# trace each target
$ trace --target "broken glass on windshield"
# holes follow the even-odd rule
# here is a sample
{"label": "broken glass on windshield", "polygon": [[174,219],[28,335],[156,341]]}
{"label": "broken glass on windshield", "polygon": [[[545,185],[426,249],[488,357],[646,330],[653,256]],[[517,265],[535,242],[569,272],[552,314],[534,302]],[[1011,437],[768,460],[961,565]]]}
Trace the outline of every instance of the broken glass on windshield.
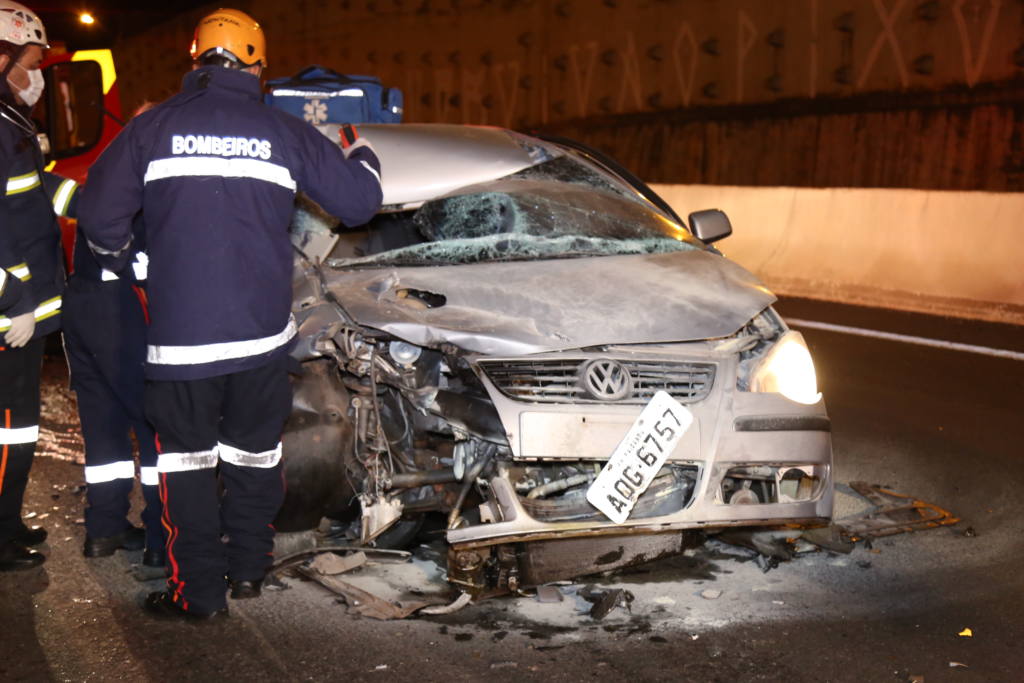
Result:
{"label": "broken glass on windshield", "polygon": [[410,221],[426,241],[358,258],[334,260],[331,264],[340,267],[362,265],[429,265],[630,254],[660,253],[697,248],[688,231],[631,192],[593,173],[571,174],[560,158],[505,178],[461,189],[458,193],[427,202],[413,214]]}

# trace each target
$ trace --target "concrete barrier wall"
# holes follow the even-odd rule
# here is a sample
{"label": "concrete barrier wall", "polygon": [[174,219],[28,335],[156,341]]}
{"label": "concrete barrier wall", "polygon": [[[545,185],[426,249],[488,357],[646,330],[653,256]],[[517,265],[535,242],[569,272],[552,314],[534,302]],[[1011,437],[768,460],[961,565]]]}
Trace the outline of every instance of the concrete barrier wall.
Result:
{"label": "concrete barrier wall", "polygon": [[827,189],[684,185],[652,185],[684,217],[695,209],[718,208],[729,214],[735,233],[718,245],[725,254],[758,275],[778,294],[1020,324],[1024,322],[1024,193],[1004,193],[838,188]]}

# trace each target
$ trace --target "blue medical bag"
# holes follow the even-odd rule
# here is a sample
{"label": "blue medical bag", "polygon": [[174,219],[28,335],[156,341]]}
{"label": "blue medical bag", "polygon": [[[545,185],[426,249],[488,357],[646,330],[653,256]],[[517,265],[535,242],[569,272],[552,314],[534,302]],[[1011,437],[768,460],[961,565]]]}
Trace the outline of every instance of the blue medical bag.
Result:
{"label": "blue medical bag", "polygon": [[400,123],[403,111],[403,98],[400,90],[383,86],[378,78],[370,76],[340,74],[324,67],[314,65],[304,69],[294,76],[269,80],[267,84],[269,90],[265,97],[265,102],[315,125],[331,123]]}

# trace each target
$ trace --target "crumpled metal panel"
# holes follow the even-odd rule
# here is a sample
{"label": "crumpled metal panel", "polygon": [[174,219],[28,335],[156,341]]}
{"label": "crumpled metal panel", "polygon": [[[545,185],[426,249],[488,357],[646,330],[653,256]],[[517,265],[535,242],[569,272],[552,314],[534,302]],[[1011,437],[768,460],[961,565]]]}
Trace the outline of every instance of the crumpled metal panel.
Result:
{"label": "crumpled metal panel", "polygon": [[[358,128],[360,136],[370,142],[381,162],[382,174],[383,204],[387,206],[411,206],[438,197],[458,188],[506,176],[534,164],[528,153],[505,131],[498,128],[436,124],[360,124]],[[332,141],[338,141],[338,124],[329,124],[317,128]],[[423,169],[431,169],[427,175]]]}
{"label": "crumpled metal panel", "polygon": [[[598,345],[692,341],[730,336],[776,299],[749,271],[711,252],[695,250],[674,253],[432,267],[325,271],[327,285],[359,324],[388,332],[411,343],[433,347],[448,342],[468,351],[492,355],[515,355],[571,349]],[[414,298],[402,296],[403,290],[424,291],[445,296],[446,304],[431,308]]]}

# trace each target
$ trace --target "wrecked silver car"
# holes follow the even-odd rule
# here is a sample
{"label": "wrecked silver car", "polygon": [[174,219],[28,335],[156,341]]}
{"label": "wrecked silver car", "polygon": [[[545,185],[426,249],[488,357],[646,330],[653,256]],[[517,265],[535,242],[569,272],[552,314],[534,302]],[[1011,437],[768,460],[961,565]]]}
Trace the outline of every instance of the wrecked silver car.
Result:
{"label": "wrecked silver car", "polygon": [[[775,298],[755,277],[708,245],[732,231],[723,213],[712,210],[690,214],[689,225],[647,187],[601,154],[566,141],[538,139],[495,128],[407,124],[360,127],[382,158],[385,207],[368,226],[334,231],[335,222],[307,202],[298,209],[292,235],[298,251],[293,308],[300,329],[293,415],[284,438],[288,495],[277,524],[278,531],[313,529],[326,516],[358,543],[396,546],[413,538],[426,515],[444,514],[449,580],[476,597],[643,562],[683,550],[696,534],[734,527],[826,522],[833,512],[830,425],[805,343],[770,307]],[[665,395],[688,416],[684,432],[676,411],[648,428],[673,438],[643,487],[637,472],[628,470],[603,491],[632,505],[617,523],[587,499],[601,472],[645,407]]]}

